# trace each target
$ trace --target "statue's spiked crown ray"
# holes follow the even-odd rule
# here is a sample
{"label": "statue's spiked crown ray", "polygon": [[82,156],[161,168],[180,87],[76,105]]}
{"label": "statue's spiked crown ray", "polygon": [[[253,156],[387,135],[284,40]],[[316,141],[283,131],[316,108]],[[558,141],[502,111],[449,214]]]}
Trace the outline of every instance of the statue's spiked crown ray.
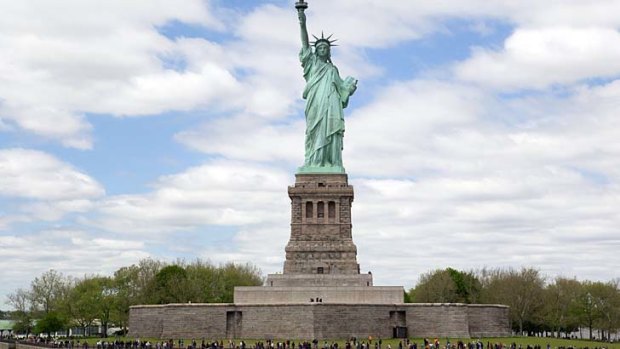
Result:
{"label": "statue's spiked crown ray", "polygon": [[334,46],[339,46],[334,44],[338,39],[330,40],[333,35],[334,34],[329,35],[326,39],[324,36],[324,35],[323,31],[321,34],[321,38],[316,37],[318,36],[312,35],[315,39],[315,41],[313,41],[310,43],[316,47],[321,44],[326,44],[331,47]]}

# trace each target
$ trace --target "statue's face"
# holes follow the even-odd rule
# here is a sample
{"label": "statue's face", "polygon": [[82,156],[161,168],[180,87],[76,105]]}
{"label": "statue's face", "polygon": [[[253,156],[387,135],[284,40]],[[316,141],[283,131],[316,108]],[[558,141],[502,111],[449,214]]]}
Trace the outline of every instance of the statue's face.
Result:
{"label": "statue's face", "polygon": [[323,59],[324,58],[329,58],[330,49],[328,45],[320,45],[316,47],[316,52],[318,57]]}

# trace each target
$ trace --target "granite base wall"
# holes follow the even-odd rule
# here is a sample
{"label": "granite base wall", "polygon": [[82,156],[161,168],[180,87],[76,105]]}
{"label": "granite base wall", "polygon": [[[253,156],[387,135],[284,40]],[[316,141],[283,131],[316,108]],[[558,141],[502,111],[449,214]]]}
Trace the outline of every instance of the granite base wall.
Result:
{"label": "granite base wall", "polygon": [[347,304],[302,303],[298,304],[181,304],[138,306],[131,306],[129,324],[130,336],[145,338],[194,338],[301,339],[328,339],[356,337],[363,338],[370,336],[377,338],[391,338],[395,327],[405,327],[409,337],[449,337],[510,336],[510,327],[508,317],[508,307],[500,305],[430,304]]}
{"label": "granite base wall", "polygon": [[345,287],[267,287],[261,286],[253,287],[250,286],[246,287],[234,287],[234,300],[237,305],[246,304],[286,304],[305,303],[321,298],[321,303],[350,304],[388,304],[401,303],[403,299],[404,291],[403,287],[397,286]]}
{"label": "granite base wall", "polygon": [[506,331],[510,331],[511,327],[509,318],[508,307],[503,308],[504,316],[498,316],[499,309],[491,308],[484,305],[475,305],[468,305],[469,330],[471,337],[500,337],[505,336]]}

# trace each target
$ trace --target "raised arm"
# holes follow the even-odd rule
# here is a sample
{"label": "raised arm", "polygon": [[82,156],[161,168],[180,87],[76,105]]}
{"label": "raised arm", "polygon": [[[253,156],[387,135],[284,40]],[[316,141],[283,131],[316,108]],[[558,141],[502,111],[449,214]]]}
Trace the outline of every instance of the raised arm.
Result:
{"label": "raised arm", "polygon": [[300,24],[301,34],[302,47],[305,49],[309,48],[309,40],[308,33],[306,25],[306,16],[304,10],[304,8],[298,8],[298,15]]}

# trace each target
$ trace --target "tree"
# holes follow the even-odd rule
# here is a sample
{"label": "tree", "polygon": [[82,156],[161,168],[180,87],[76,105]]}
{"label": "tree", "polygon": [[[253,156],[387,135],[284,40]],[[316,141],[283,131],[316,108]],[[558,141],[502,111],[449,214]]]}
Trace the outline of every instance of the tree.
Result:
{"label": "tree", "polygon": [[437,269],[437,270],[422,274],[418,283],[410,292],[411,298],[415,303],[455,303],[457,298],[456,292],[456,288],[449,274],[446,270]]}
{"label": "tree", "polygon": [[148,258],[140,260],[136,266],[136,264],[118,269],[114,274],[113,281],[114,296],[112,298],[112,306],[110,314],[111,320],[123,329],[127,327],[129,316],[129,307],[132,305],[152,303],[151,289],[154,277],[164,266],[163,262]]}
{"label": "tree", "polygon": [[21,288],[10,294],[6,297],[8,298],[7,304],[11,305],[17,312],[25,313],[32,309],[32,295],[27,291]]}
{"label": "tree", "polygon": [[477,277],[471,272],[467,272],[458,271],[452,268],[448,268],[446,269],[454,283],[459,302],[471,304],[477,302],[480,296],[481,284]]}
{"label": "tree", "polygon": [[586,281],[584,283],[578,298],[576,310],[579,316],[580,321],[580,325],[585,325],[589,330],[589,339],[592,340],[593,336],[592,331],[594,322],[596,315],[595,307],[595,303],[591,292],[593,287],[592,282]]}
{"label": "tree", "polygon": [[219,276],[220,288],[219,296],[215,301],[219,303],[232,303],[234,296],[234,286],[259,286],[263,284],[263,279],[260,270],[251,264],[240,265],[232,263],[227,263],[219,268],[218,272]]}
{"label": "tree", "polygon": [[57,313],[52,311],[45,314],[42,318],[38,320],[34,328],[34,333],[39,334],[43,333],[47,334],[48,338],[51,336],[51,333],[56,332],[64,328],[65,322],[63,318]]}
{"label": "tree", "polygon": [[100,309],[102,301],[102,289],[100,283],[100,277],[86,277],[78,281],[70,291],[67,304],[71,317],[76,324],[81,327],[87,329],[93,324],[94,320],[100,317]]}
{"label": "tree", "polygon": [[102,336],[107,338],[107,334],[108,326],[111,320],[118,291],[115,287],[114,279],[107,277],[100,277],[98,280],[98,285],[101,293],[100,305],[98,310],[99,312],[99,318],[101,322],[103,329]]}
{"label": "tree", "polygon": [[32,295],[27,291],[21,288],[12,293],[7,296],[8,300],[7,303],[12,306],[15,310],[13,315],[16,322],[13,326],[13,330],[17,333],[23,333],[28,336],[32,329],[32,322],[31,311],[33,307],[32,302]]}
{"label": "tree", "polygon": [[204,303],[216,302],[221,303],[229,303],[233,301],[234,286],[256,286],[264,284],[260,270],[251,264],[241,265],[230,263],[216,267],[207,262],[197,260],[189,264],[179,261],[172,265],[162,268],[153,280],[152,285],[149,289],[151,296],[150,303],[183,303],[187,302]]}
{"label": "tree", "polygon": [[511,319],[517,326],[519,333],[523,334],[525,324],[533,324],[542,319],[542,314],[540,313],[543,303],[542,299],[544,283],[544,279],[540,274],[538,270],[531,268],[522,268],[521,270],[509,269],[499,269],[488,272],[483,270],[483,279],[484,289],[482,298],[485,303],[491,303],[504,304],[509,306]]}
{"label": "tree", "polygon": [[95,319],[99,319],[103,328],[102,336],[107,337],[107,328],[113,316],[113,312],[117,301],[118,290],[113,279],[109,277],[95,276],[90,276],[78,281],[70,292],[69,301],[70,305],[66,308],[70,310],[71,317],[77,325],[87,329],[91,326]]}
{"label": "tree", "polygon": [[13,332],[17,334],[24,334],[27,336],[30,334],[33,328],[33,322],[31,317],[29,313],[22,313],[16,320],[16,321],[13,325]]}
{"label": "tree", "polygon": [[114,275],[113,281],[116,292],[115,296],[113,299],[111,317],[113,322],[124,329],[128,325],[129,313],[129,307],[134,304],[138,304],[138,300],[140,296],[140,292],[135,286],[133,277],[134,275],[133,270],[129,267],[123,267],[115,272]]}
{"label": "tree", "polygon": [[472,273],[458,271],[452,268],[448,268],[443,270],[436,270],[422,275],[418,283],[414,289],[410,290],[409,295],[413,302],[422,303],[472,303],[477,301],[479,297],[481,288],[481,284],[477,277]]}
{"label": "tree", "polygon": [[592,316],[589,320],[590,333],[590,337],[592,337],[592,322],[599,329],[603,330],[603,336],[605,336],[605,332],[607,332],[607,338],[618,325],[618,313],[620,305],[618,286],[614,281],[605,283],[603,282],[592,282],[587,284],[586,289],[592,308]]}
{"label": "tree", "polygon": [[413,303],[413,301],[409,292],[405,291],[404,292],[403,299],[404,303]]}
{"label": "tree", "polygon": [[197,259],[185,267],[188,279],[188,287],[191,295],[190,300],[197,303],[210,303],[217,302],[220,293],[219,280],[220,276],[217,267],[210,263]]}
{"label": "tree", "polygon": [[163,268],[156,274],[153,283],[153,288],[152,301],[157,304],[178,303],[184,303],[188,301],[187,296],[187,289],[188,285],[187,272],[183,267],[176,265],[171,265]]}
{"label": "tree", "polygon": [[63,274],[51,269],[33,280],[31,284],[31,289],[30,293],[32,298],[32,303],[35,309],[43,311],[44,315],[56,309],[70,288],[70,282],[65,278]]}
{"label": "tree", "polygon": [[557,277],[552,284],[547,285],[544,291],[544,304],[543,311],[545,324],[559,335],[560,332],[570,332],[578,328],[579,322],[574,310],[582,286],[580,282],[575,279],[569,279]]}

